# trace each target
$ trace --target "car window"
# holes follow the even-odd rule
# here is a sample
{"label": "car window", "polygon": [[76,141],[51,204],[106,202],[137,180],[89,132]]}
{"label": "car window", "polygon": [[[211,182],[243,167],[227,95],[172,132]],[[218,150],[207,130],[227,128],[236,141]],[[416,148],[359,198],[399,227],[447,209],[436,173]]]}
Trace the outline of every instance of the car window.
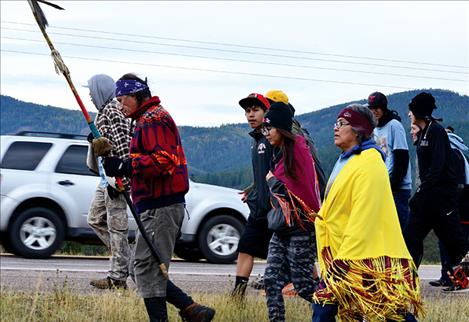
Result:
{"label": "car window", "polygon": [[60,160],[56,167],[55,172],[60,173],[73,174],[94,176],[94,174],[90,171],[86,165],[86,160],[88,147],[80,145],[70,145],[67,149]]}
{"label": "car window", "polygon": [[4,156],[1,163],[1,168],[7,169],[28,170],[34,170],[45,155],[52,145],[52,143],[36,142],[13,142],[9,147]]}

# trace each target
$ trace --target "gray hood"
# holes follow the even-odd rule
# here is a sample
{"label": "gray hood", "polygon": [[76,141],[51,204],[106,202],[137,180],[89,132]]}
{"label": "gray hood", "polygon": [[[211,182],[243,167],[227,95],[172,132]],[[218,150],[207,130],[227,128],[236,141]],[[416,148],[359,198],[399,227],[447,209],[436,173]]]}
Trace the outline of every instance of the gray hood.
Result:
{"label": "gray hood", "polygon": [[106,103],[115,97],[115,90],[116,88],[114,80],[109,76],[104,74],[99,74],[94,76],[89,79],[87,87],[89,88],[92,101],[96,107],[99,111],[103,109]]}

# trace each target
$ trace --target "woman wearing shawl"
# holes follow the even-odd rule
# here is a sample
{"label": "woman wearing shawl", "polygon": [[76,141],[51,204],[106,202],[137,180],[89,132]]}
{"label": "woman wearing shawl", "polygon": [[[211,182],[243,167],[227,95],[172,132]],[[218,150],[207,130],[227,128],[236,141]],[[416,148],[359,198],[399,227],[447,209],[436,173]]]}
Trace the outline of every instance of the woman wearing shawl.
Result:
{"label": "woman wearing shawl", "polygon": [[422,314],[422,308],[417,271],[403,239],[384,160],[384,154],[375,144],[371,137],[376,121],[370,111],[364,106],[353,104],[341,111],[334,126],[334,144],[343,151],[335,165],[326,187],[325,199],[315,225],[322,280],[319,290],[314,293],[313,322],[334,321],[337,314],[343,321],[416,321],[410,310],[417,315]]}
{"label": "woman wearing shawl", "polygon": [[299,296],[311,302],[316,286],[313,276],[315,260],[314,216],[319,209],[320,205],[319,189],[313,160],[305,140],[302,136],[296,136],[291,133],[292,125],[292,117],[289,107],[283,103],[276,103],[271,106],[264,119],[263,133],[274,147],[273,172],[269,172],[266,177],[269,186],[273,208],[267,216],[273,216],[276,211],[285,223],[281,228],[275,229],[269,245],[267,263],[264,278],[269,317],[269,321],[285,321],[285,310],[282,289],[287,283],[292,282]]}

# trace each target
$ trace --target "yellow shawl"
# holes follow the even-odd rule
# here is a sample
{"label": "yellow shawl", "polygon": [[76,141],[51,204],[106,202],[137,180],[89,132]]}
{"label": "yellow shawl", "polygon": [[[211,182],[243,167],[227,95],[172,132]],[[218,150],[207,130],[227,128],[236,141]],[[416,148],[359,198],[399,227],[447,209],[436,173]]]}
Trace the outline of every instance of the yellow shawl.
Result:
{"label": "yellow shawl", "polygon": [[418,315],[422,312],[418,275],[414,264],[404,242],[390,186],[387,170],[379,152],[374,149],[368,149],[355,156],[347,162],[334,181],[315,222],[317,243],[320,266],[326,288],[315,293],[314,300],[318,303],[339,303],[339,316],[344,320],[355,320],[358,315],[368,321],[391,319],[400,320],[403,313],[409,309]]}

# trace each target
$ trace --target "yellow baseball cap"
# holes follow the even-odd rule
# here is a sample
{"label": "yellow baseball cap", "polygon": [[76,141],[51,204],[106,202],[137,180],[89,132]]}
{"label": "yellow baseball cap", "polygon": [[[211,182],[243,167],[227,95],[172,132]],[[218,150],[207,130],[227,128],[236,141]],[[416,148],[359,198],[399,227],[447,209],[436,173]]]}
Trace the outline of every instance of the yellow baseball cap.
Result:
{"label": "yellow baseball cap", "polygon": [[283,91],[279,90],[269,90],[265,95],[266,98],[274,102],[281,102],[285,104],[289,104],[289,100],[288,97]]}

